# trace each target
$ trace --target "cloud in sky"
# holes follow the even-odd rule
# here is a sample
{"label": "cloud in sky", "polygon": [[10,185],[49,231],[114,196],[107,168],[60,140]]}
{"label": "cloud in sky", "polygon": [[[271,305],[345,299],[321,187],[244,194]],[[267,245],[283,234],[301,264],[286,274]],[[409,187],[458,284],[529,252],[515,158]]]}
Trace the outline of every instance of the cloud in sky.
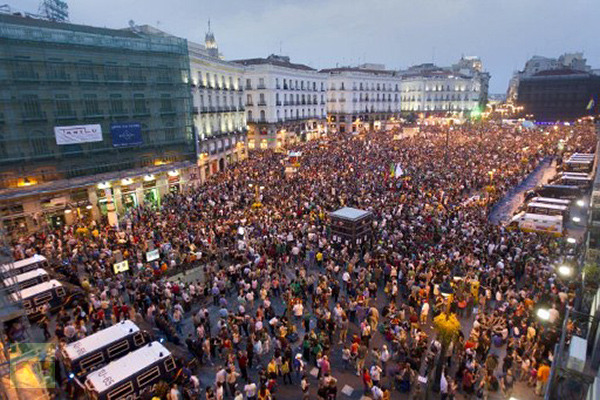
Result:
{"label": "cloud in sky", "polygon": [[[434,61],[439,65],[450,65],[463,55],[480,55],[486,69],[491,73],[490,92],[505,93],[512,72],[523,67],[526,60],[533,55],[556,57],[565,52],[584,51],[590,65],[600,68],[600,48],[595,42],[600,11],[598,0],[311,0],[69,0],[71,22],[115,28],[126,27],[130,19],[139,24],[150,24],[170,33],[202,43],[209,17],[221,52],[229,59],[266,56],[280,50],[294,61],[319,68],[368,62],[383,63],[389,68],[405,68],[411,65]],[[6,0],[16,9],[36,12],[39,0]]]}

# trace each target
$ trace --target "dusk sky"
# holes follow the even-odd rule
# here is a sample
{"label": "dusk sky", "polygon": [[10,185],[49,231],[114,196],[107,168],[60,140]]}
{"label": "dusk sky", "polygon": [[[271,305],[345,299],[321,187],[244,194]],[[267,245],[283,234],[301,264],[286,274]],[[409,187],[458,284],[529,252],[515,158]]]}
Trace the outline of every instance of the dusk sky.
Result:
{"label": "dusk sky", "polygon": [[[195,41],[203,42],[209,17],[220,49],[226,59],[264,57],[280,50],[294,61],[318,68],[324,68],[368,62],[385,64],[389,69],[403,69],[413,65],[432,61],[441,66],[451,65],[463,55],[476,55],[482,58],[485,69],[491,73],[490,93],[505,93],[513,71],[522,68],[526,60],[534,55],[556,57],[565,52],[583,51],[592,68],[600,68],[600,47],[597,43],[599,33],[600,7],[599,0],[332,0],[67,0],[70,8],[70,20],[74,23],[115,28],[127,27],[129,19],[140,25],[149,24],[167,32]],[[37,12],[39,0],[7,0],[13,8],[20,11]]]}

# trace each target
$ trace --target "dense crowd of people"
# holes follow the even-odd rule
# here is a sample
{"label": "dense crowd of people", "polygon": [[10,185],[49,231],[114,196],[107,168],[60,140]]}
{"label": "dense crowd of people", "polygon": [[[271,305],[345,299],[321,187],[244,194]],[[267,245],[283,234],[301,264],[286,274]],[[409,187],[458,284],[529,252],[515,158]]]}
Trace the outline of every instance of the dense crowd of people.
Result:
{"label": "dense crowd of people", "polygon": [[[419,135],[399,139],[388,133],[335,134],[297,146],[302,153],[296,173],[286,173],[286,155],[261,150],[209,179],[204,185],[164,197],[160,209],[138,207],[121,217],[118,229],[105,223],[85,222],[24,237],[12,246],[16,260],[40,253],[86,290],[87,296],[74,310],[61,310],[57,317],[43,320],[44,337],[67,344],[125,318],[150,326],[186,354],[182,380],[164,395],[171,400],[200,395],[207,399],[263,400],[276,398],[335,399],[344,388],[337,381],[352,382],[374,400],[393,398],[401,393],[416,399],[424,398],[432,383],[444,398],[486,398],[494,390],[509,396],[518,381],[533,387],[535,393],[542,394],[547,383],[559,318],[573,300],[574,287],[557,278],[553,266],[564,253],[564,239],[512,230],[488,222],[490,207],[535,169],[544,158],[560,159],[563,152],[594,152],[594,132],[587,126],[527,130],[488,124],[422,128]],[[365,245],[331,242],[329,212],[346,206],[372,212],[372,239]],[[442,313],[456,314],[462,326],[448,343],[431,322]],[[186,270],[195,267],[200,270],[197,280],[166,279],[170,269]],[[552,320],[545,324],[535,319],[535,308],[542,304],[551,309]],[[128,259],[131,270],[116,276],[110,267],[120,259]],[[159,248],[161,259],[147,263],[145,253]],[[390,165],[401,165],[402,174],[391,173]],[[443,292],[450,284],[452,295]]]}

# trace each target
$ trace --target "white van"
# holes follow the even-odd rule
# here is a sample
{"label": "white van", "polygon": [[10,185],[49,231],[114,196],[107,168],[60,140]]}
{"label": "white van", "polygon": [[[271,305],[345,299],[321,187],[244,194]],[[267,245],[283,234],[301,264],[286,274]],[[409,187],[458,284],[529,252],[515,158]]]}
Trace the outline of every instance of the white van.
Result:
{"label": "white van", "polygon": [[514,216],[508,224],[507,228],[512,229],[519,229],[526,232],[534,232],[551,234],[555,236],[563,236],[563,217],[559,215],[544,215],[521,212]]}

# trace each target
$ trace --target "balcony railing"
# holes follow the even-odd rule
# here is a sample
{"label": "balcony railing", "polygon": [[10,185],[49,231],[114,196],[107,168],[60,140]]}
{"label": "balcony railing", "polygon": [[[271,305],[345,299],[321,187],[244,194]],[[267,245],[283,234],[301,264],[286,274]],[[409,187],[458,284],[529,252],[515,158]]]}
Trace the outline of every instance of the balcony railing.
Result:
{"label": "balcony railing", "polygon": [[265,106],[267,105],[265,101],[259,101],[257,105],[260,106]]}
{"label": "balcony railing", "polygon": [[266,86],[263,84],[259,84],[257,87],[257,89],[262,90],[266,89]]}
{"label": "balcony railing", "polygon": [[277,100],[279,101],[276,101],[276,106],[281,106],[281,101]]}
{"label": "balcony railing", "polygon": [[245,88],[247,90],[252,90],[252,85],[246,85]]}

